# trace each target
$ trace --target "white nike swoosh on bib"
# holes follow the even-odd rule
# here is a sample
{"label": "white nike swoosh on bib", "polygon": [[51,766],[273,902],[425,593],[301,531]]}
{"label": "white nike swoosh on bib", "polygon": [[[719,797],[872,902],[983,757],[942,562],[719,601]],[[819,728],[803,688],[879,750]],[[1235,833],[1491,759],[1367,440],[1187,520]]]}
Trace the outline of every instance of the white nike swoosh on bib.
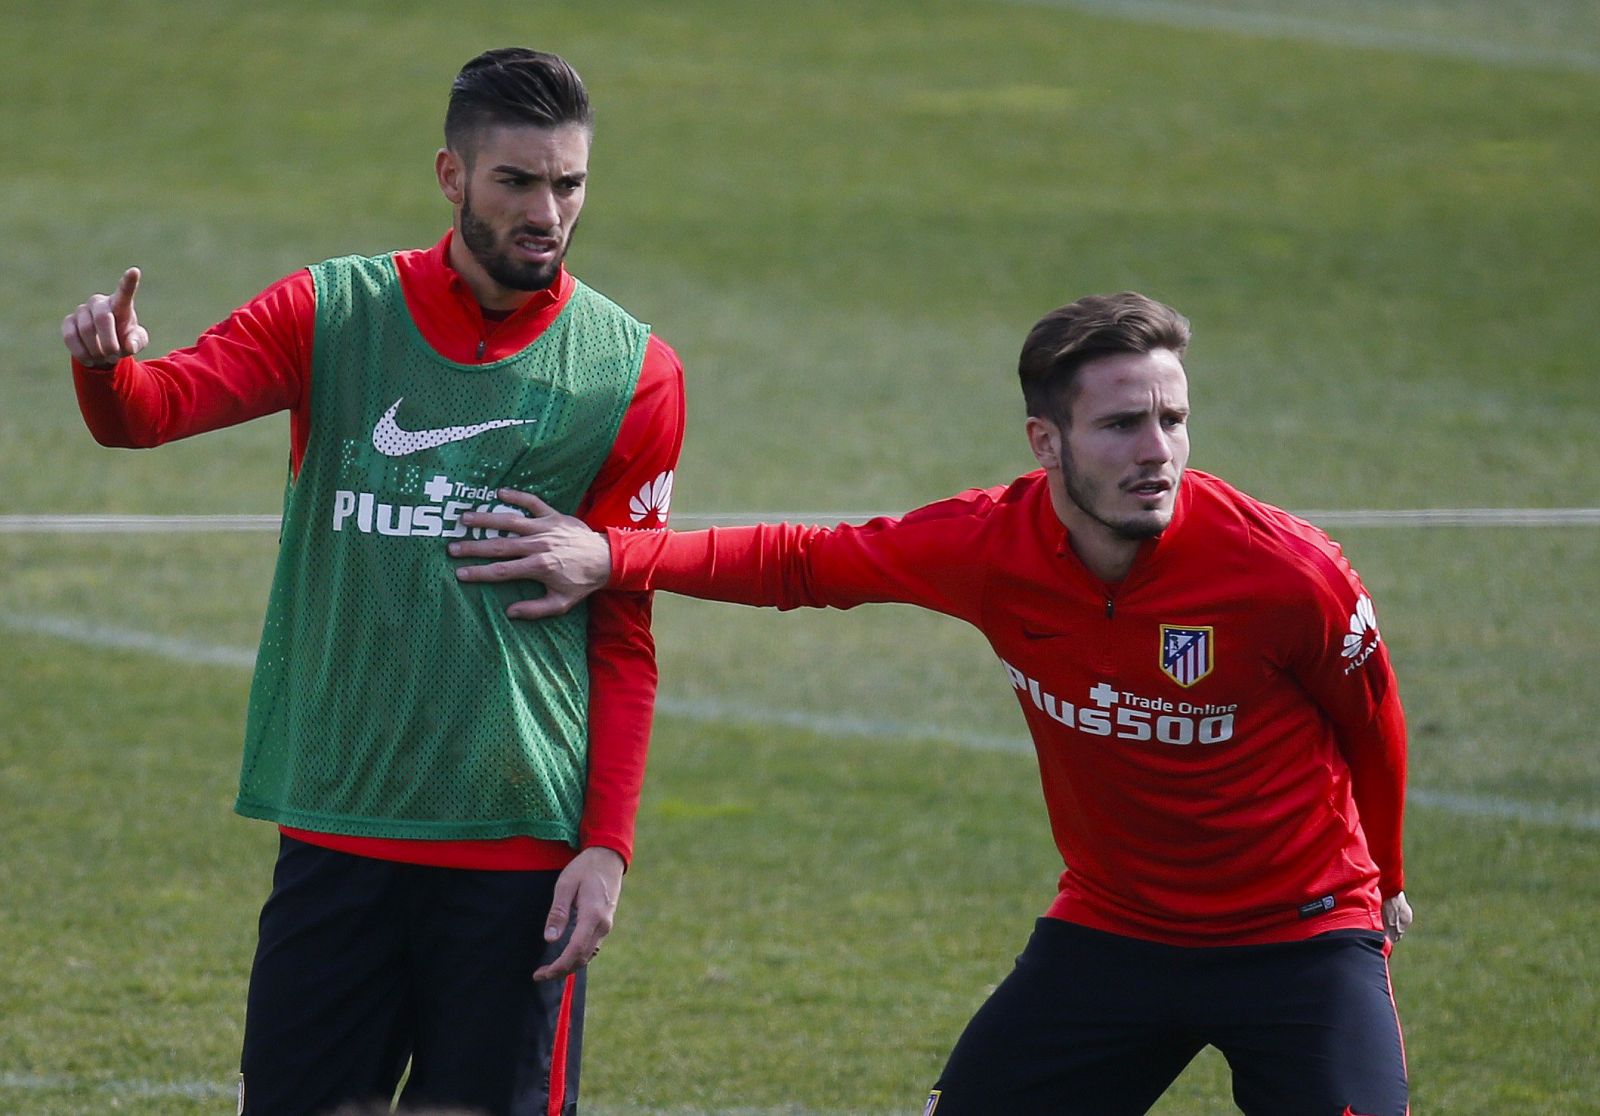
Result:
{"label": "white nike swoosh on bib", "polygon": [[375,449],[386,456],[399,457],[474,437],[485,432],[506,427],[534,423],[534,419],[501,419],[477,424],[445,427],[428,430],[408,431],[398,427],[394,417],[404,397],[396,400],[378,421],[373,430],[372,441]]}

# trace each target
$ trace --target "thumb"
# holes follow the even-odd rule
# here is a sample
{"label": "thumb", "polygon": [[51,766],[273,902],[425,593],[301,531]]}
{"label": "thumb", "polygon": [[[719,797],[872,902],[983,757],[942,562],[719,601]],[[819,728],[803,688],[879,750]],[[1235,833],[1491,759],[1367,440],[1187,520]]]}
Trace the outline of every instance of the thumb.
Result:
{"label": "thumb", "polygon": [[554,942],[560,939],[566,929],[570,914],[571,905],[576,885],[569,878],[569,874],[563,873],[557,880],[554,890],[550,909],[544,929],[544,938],[546,942]]}
{"label": "thumb", "polygon": [[516,602],[508,607],[506,611],[507,616],[513,619],[530,621],[548,618],[565,614],[577,603],[579,599],[569,594],[561,593],[551,590],[544,597]]}

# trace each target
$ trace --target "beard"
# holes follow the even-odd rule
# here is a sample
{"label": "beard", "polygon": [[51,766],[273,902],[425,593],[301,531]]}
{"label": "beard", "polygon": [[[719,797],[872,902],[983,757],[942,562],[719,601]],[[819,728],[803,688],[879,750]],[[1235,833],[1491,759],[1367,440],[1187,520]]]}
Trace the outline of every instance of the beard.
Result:
{"label": "beard", "polygon": [[[1068,451],[1061,454],[1062,478],[1068,498],[1086,515],[1109,530],[1119,538],[1130,541],[1141,541],[1158,536],[1170,525],[1172,510],[1145,512],[1113,519],[1112,513],[1099,507],[1104,501],[1107,485],[1089,482],[1075,466]],[[1119,493],[1121,489],[1115,489],[1113,495]]]}
{"label": "beard", "polygon": [[[574,221],[560,254],[547,263],[541,264],[517,260],[504,248],[493,227],[474,212],[468,194],[463,200],[460,216],[461,240],[476,261],[495,282],[507,289],[521,291],[536,291],[546,289],[555,281],[576,228]],[[548,231],[525,226],[508,232],[506,242],[521,234],[546,236]]]}

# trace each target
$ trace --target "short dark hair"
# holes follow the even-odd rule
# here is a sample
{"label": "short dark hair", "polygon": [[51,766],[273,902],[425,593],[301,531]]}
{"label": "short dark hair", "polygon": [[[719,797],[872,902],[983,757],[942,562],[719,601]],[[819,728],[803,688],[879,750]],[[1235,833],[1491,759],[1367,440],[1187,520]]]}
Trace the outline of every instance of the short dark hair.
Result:
{"label": "short dark hair", "polygon": [[1024,343],[1019,361],[1019,375],[1028,415],[1064,423],[1068,419],[1077,370],[1097,357],[1121,353],[1143,353],[1166,348],[1182,358],[1192,335],[1188,320],[1174,309],[1136,292],[1127,291],[1116,294],[1087,296],[1047,314],[1035,324]]}
{"label": "short dark hair", "polygon": [[486,51],[465,64],[452,84],[444,126],[446,146],[461,152],[474,132],[492,125],[532,125],[549,129],[572,124],[593,131],[593,117],[585,85],[571,65],[557,55],[521,47],[507,47]]}

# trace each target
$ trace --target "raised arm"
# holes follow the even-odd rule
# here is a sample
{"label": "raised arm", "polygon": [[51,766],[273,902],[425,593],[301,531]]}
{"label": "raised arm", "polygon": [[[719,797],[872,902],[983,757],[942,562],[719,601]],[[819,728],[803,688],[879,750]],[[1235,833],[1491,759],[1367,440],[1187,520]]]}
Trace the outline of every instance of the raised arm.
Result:
{"label": "raised arm", "polygon": [[136,314],[134,299],[141,277],[138,268],[129,268],[111,295],[93,295],[62,320],[62,339],[69,353],[80,410],[91,433],[103,445],[127,448],[150,447],[287,409],[291,410],[295,467],[306,436],[306,413],[315,313],[315,293],[310,274],[302,269],[278,281],[203,334],[193,345],[153,359],[134,359],[148,345],[149,335]]}

